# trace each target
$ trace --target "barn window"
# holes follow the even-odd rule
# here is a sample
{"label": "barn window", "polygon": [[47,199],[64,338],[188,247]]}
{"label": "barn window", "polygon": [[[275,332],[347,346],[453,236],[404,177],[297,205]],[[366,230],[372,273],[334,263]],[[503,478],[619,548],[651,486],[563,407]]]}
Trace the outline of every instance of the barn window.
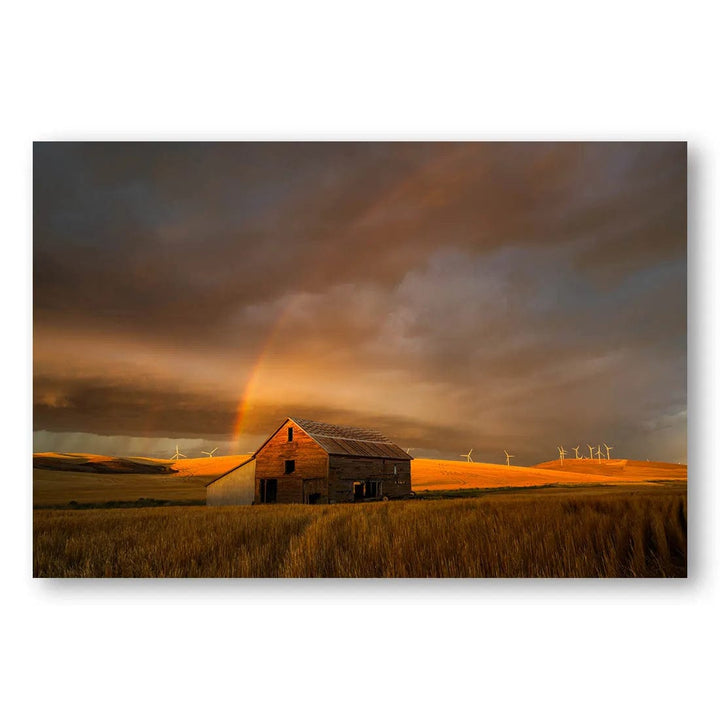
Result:
{"label": "barn window", "polygon": [[370,498],[370,499],[379,497],[381,493],[381,485],[379,481],[359,481],[353,483],[353,497],[354,501],[361,501]]}
{"label": "barn window", "polygon": [[285,474],[289,474],[294,472],[295,470],[295,460],[286,460],[285,463]]}
{"label": "barn window", "polygon": [[292,442],[293,440],[293,432],[294,428],[292,427],[288,427],[288,434],[287,438],[288,442]]}

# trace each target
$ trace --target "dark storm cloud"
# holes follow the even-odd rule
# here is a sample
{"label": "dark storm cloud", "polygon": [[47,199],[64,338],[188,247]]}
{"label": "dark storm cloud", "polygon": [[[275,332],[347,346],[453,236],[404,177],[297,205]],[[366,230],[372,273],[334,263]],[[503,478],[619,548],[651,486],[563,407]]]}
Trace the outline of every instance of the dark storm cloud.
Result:
{"label": "dark storm cloud", "polygon": [[35,313],[38,320],[111,324],[139,332],[184,335],[188,329],[209,336],[243,305],[349,280],[394,283],[443,245],[478,253],[511,244],[523,247],[585,240],[586,248],[576,257],[579,271],[607,282],[625,269],[641,266],[651,253],[654,259],[682,256],[684,224],[684,145],[473,144],[275,144],[186,145],[162,144],[38,144],[35,153]]}
{"label": "dark storm cloud", "polygon": [[[47,400],[36,405],[36,428],[176,435],[227,436],[254,360],[273,337],[270,357],[316,391],[316,401],[287,399],[297,414],[383,426],[406,427],[400,440],[416,447],[456,449],[479,435],[491,442],[521,441],[529,452],[543,453],[545,426],[557,434],[613,432],[634,438],[636,452],[642,455],[643,433],[684,430],[686,329],[686,157],[684,143],[437,143],[49,144],[34,147],[34,300],[36,367]],[[153,385],[140,381],[143,368],[130,344],[164,349],[152,366]],[[283,408],[269,399],[259,401],[251,423],[271,426]],[[336,399],[340,387],[352,387],[367,407],[356,411],[348,399]],[[201,391],[197,367],[213,368],[217,386]],[[53,362],[58,332],[65,337],[63,359]],[[72,360],[72,349],[82,339],[83,354]]]}
{"label": "dark storm cloud", "polygon": [[[53,377],[36,376],[34,391],[34,422],[36,431],[75,432],[86,425],[88,417],[93,419],[92,430],[97,434],[139,437],[197,437],[226,440],[237,413],[237,402],[228,397],[168,390],[160,390],[129,380],[110,383],[100,377],[59,381]],[[446,441],[456,432],[452,427],[425,421],[416,421],[384,414],[370,415],[344,409],[333,413],[337,422],[352,425],[368,423],[400,442],[422,442],[427,447],[438,440]],[[297,417],[324,417],[329,410],[324,404],[282,403],[280,404],[259,403],[247,424],[246,431],[250,436],[262,435],[279,424],[289,415]]]}
{"label": "dark storm cloud", "polygon": [[35,375],[34,424],[36,430],[50,430],[60,432],[71,432],[90,427],[96,434],[142,436],[201,436],[206,437],[225,436],[232,425],[236,411],[236,405],[231,398],[222,399],[191,393],[152,388],[131,382],[109,383],[105,378],[63,379]]}
{"label": "dark storm cloud", "polygon": [[140,332],[180,335],[211,332],[246,303],[270,298],[312,284],[316,264],[325,271],[330,254],[345,259],[333,246],[342,242],[341,229],[367,206],[402,169],[392,162],[388,167],[379,148],[355,146],[257,145],[197,146],[161,145],[41,145],[36,148],[35,171],[35,318],[82,318],[84,322],[108,323]]}

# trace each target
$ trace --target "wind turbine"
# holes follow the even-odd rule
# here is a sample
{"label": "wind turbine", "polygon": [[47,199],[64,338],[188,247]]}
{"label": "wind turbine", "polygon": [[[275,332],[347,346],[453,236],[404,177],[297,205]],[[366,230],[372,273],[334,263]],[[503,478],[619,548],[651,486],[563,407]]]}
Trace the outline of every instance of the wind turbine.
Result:
{"label": "wind turbine", "polygon": [[598,445],[597,447],[596,454],[598,459],[598,463],[600,463],[603,456],[601,450],[601,445]]}
{"label": "wind turbine", "polygon": [[186,458],[187,456],[179,452],[179,447],[176,443],[176,451],[174,455],[169,459],[174,460],[179,460],[180,458],[181,457]]}
{"label": "wind turbine", "polygon": [[579,455],[578,454],[580,446],[579,445],[576,447],[571,448],[574,450],[575,454],[575,459],[581,459]]}
{"label": "wind turbine", "polygon": [[590,454],[590,458],[592,461],[593,457],[594,447],[590,445],[587,445],[588,449],[589,448]]}
{"label": "wind turbine", "polygon": [[210,451],[211,452],[205,451],[201,451],[202,454],[205,454],[209,456],[207,457],[214,457],[214,453],[217,451],[218,447],[217,447]]}
{"label": "wind turbine", "polygon": [[562,446],[558,446],[558,448],[557,448],[559,452],[561,467],[563,464],[564,458],[566,454],[566,452]]}
{"label": "wind turbine", "polygon": [[510,458],[516,457],[514,455],[510,455],[505,449],[506,461],[508,468],[510,465]]}
{"label": "wind turbine", "polygon": [[610,450],[614,449],[614,446],[606,446],[608,445],[604,443],[604,447],[606,448],[606,456],[609,461],[610,459]]}
{"label": "wind turbine", "polygon": [[461,457],[465,457],[467,460],[467,462],[474,462],[471,457],[472,452],[473,450],[472,449],[466,454],[461,454]]}

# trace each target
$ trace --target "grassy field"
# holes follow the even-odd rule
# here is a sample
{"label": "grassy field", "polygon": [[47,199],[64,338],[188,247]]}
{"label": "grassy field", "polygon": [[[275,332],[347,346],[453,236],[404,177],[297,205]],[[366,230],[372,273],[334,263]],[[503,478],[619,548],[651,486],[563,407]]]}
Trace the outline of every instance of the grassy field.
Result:
{"label": "grassy field", "polygon": [[142,497],[171,502],[204,504],[206,497],[205,486],[220,475],[243,462],[248,456],[244,455],[190,459],[177,461],[142,459],[144,463],[161,465],[171,469],[171,473],[113,472],[87,472],[83,467],[88,461],[97,466],[116,464],[117,459],[98,456],[79,455],[59,457],[48,453],[34,456],[35,465],[39,460],[46,466],[33,468],[33,507],[53,507],[68,506],[72,503],[95,504],[136,501]]}
{"label": "grassy field", "polygon": [[686,577],[686,487],[684,483],[656,487],[640,486],[613,488],[539,489],[433,502],[417,500],[359,505],[308,506],[188,507],[100,510],[34,510],[34,576],[39,577],[674,577]]}

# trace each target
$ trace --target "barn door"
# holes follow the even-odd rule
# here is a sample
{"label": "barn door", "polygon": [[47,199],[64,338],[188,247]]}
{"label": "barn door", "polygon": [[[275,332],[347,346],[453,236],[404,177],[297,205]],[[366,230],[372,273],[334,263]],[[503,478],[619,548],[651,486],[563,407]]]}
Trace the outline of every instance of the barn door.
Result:
{"label": "barn door", "polygon": [[268,479],[266,487],[266,503],[275,503],[277,500],[277,493],[278,479]]}
{"label": "barn door", "polygon": [[320,504],[322,501],[322,485],[320,481],[316,480],[305,480],[303,484],[303,499],[305,504]]}
{"label": "barn door", "polygon": [[266,479],[262,478],[260,481],[260,497],[261,503],[275,503],[277,500],[277,479]]}

